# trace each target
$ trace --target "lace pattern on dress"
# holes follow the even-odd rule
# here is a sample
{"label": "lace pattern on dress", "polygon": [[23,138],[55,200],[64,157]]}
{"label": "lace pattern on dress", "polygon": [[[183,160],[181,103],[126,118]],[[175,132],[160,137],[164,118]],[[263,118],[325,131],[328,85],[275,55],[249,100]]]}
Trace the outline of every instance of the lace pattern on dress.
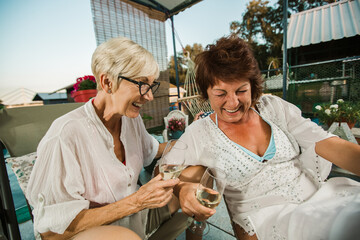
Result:
{"label": "lace pattern on dress", "polygon": [[[280,196],[291,202],[302,202],[301,191],[296,185],[297,179],[300,175],[302,171],[296,166],[298,153],[287,137],[279,127],[270,120],[266,119],[273,129],[275,145],[277,150],[273,158],[265,162],[260,162],[246,153],[225,135],[209,117],[205,125],[207,137],[201,138],[205,147],[204,151],[212,155],[210,159],[217,159],[213,164],[223,169],[227,174],[231,186],[224,193],[230,201],[228,202],[230,209],[234,209],[230,205],[239,203],[239,201],[231,199],[236,195],[236,199],[247,199],[256,198],[263,195],[268,196]],[[234,212],[233,214],[236,221],[245,231],[252,235],[254,234],[254,228],[250,221],[245,220],[244,214]],[[261,203],[256,201],[249,202],[251,210],[255,210],[264,207]],[[213,145],[206,144],[206,139],[213,139]]]}

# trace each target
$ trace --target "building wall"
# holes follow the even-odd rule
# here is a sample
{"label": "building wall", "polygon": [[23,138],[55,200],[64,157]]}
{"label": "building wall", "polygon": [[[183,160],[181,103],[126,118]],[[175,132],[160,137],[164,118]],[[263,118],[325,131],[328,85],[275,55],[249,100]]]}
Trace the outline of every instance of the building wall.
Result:
{"label": "building wall", "polygon": [[141,112],[142,116],[145,113],[154,119],[145,122],[145,126],[148,128],[156,127],[163,124],[163,117],[167,115],[169,111],[168,93],[169,83],[169,75],[167,69],[167,50],[166,41],[165,22],[150,18],[147,14],[127,3],[120,0],[109,0],[105,1],[99,0],[91,0],[91,5],[93,17],[95,36],[96,36],[97,46],[109,39],[115,37],[123,36],[131,39],[151,52],[159,65],[161,73],[158,80],[161,82],[160,89],[155,95],[154,99],[151,103],[147,103]]}

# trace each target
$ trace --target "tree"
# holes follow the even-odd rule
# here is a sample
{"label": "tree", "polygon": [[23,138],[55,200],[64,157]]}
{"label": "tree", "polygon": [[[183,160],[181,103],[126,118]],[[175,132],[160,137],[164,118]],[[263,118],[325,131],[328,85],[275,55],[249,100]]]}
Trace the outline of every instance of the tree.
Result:
{"label": "tree", "polygon": [[[242,17],[242,21],[234,21],[230,23],[230,32],[238,35],[249,43],[253,48],[256,59],[258,60],[260,69],[265,69],[274,58],[282,59],[283,28],[283,0],[278,0],[273,7],[269,6],[269,1],[265,0],[250,0],[246,7],[246,10]],[[336,0],[288,0],[288,17],[293,13],[295,13],[334,2]]]}
{"label": "tree", "polygon": [[[187,69],[187,62],[186,58],[188,55],[193,62],[197,54],[201,53],[203,50],[202,44],[194,43],[193,46],[187,45],[185,47],[182,52],[178,52],[177,55],[178,70],[179,76],[179,81],[180,85],[184,83],[185,78]],[[175,65],[174,56],[171,56],[168,67],[169,71],[170,84],[171,83],[175,85],[176,85],[176,80]]]}

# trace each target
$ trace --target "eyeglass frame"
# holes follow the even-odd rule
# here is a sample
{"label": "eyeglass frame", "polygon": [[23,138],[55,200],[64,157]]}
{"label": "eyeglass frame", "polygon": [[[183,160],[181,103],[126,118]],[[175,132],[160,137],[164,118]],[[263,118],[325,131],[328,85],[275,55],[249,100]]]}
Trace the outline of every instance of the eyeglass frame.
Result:
{"label": "eyeglass frame", "polygon": [[[120,75],[117,77],[120,78],[130,82],[138,85],[140,95],[142,96],[146,95],[149,91],[151,88],[152,94],[155,94],[159,88],[160,84],[160,82],[158,82],[154,81],[152,85],[149,84],[144,82],[134,80]],[[142,85],[146,85],[149,86],[148,90],[143,94],[141,93],[141,89]],[[153,88],[155,87],[157,86],[157,87],[154,91]]]}

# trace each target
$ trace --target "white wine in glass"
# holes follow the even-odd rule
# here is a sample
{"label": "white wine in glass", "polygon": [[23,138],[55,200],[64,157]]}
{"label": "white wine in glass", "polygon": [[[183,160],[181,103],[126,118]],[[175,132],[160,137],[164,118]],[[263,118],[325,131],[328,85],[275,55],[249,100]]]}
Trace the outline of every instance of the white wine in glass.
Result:
{"label": "white wine in glass", "polygon": [[174,140],[170,140],[167,145],[163,153],[159,166],[159,171],[164,181],[165,180],[173,179],[178,178],[185,166],[185,152],[187,149],[187,144],[179,140],[175,141]]}
{"label": "white wine in glass", "polygon": [[[207,168],[203,175],[199,184],[196,191],[196,197],[199,202],[204,206],[213,209],[219,205],[226,185],[226,176],[225,172],[218,168]],[[208,233],[209,229],[207,226],[206,222],[201,222],[194,220],[192,224],[189,227],[190,231],[195,234],[204,236]]]}
{"label": "white wine in glass", "polygon": [[179,177],[181,173],[184,168],[184,166],[182,165],[178,165],[165,164],[161,165],[159,170],[164,181],[165,180],[174,179]]}
{"label": "white wine in glass", "polygon": [[221,198],[221,194],[218,192],[210,188],[200,188],[202,189],[197,189],[196,196],[196,197],[201,204],[206,207],[214,209],[216,207],[220,204]]}

